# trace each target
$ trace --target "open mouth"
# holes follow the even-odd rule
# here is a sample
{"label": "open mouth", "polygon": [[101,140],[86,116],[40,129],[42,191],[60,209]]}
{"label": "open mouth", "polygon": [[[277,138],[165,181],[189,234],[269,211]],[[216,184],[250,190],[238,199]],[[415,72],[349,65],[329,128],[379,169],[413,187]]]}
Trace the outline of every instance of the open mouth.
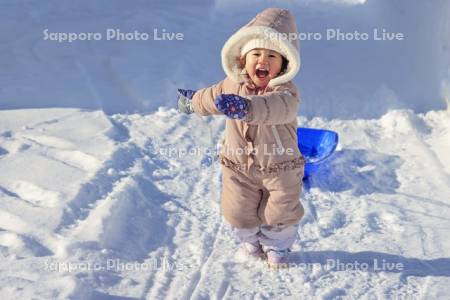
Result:
{"label": "open mouth", "polygon": [[269,75],[269,71],[264,69],[256,69],[256,76],[261,79],[265,78]]}

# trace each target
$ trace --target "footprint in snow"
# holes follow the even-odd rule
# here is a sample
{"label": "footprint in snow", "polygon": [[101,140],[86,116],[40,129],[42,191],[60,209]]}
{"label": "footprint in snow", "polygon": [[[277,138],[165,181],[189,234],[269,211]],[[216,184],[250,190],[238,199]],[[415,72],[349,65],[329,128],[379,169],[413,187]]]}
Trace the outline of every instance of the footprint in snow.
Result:
{"label": "footprint in snow", "polygon": [[37,257],[48,256],[54,254],[50,250],[34,238],[30,236],[27,236],[7,231],[0,231],[0,248],[3,255],[7,257],[11,256],[20,257]]}
{"label": "footprint in snow", "polygon": [[22,199],[37,206],[42,207],[47,207],[51,208],[59,206],[60,203],[62,203],[60,193],[43,188],[30,182],[24,181],[16,181],[10,188],[11,192],[12,192]]}
{"label": "footprint in snow", "polygon": [[0,148],[0,158],[3,156],[7,155],[9,152],[5,149],[1,147]]}
{"label": "footprint in snow", "polygon": [[327,237],[333,234],[339,229],[345,226],[346,224],[347,219],[345,213],[339,210],[335,210],[337,211],[328,211],[319,215],[318,220],[319,218],[320,233],[322,237]]}

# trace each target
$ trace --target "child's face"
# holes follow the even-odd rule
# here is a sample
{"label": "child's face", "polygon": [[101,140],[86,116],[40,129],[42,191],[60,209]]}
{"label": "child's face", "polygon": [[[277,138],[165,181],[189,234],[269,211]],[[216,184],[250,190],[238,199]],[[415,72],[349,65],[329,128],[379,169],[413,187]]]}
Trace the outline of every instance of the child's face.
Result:
{"label": "child's face", "polygon": [[254,49],[245,54],[245,68],[250,78],[257,87],[262,88],[266,87],[271,79],[275,78],[280,73],[282,65],[283,60],[281,54],[275,51],[266,49]]}

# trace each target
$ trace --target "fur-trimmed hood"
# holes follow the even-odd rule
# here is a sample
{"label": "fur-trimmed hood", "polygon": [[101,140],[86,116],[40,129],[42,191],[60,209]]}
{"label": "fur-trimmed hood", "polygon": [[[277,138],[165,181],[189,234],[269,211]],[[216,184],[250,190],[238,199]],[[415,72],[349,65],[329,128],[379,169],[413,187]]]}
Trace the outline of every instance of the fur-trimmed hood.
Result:
{"label": "fur-trimmed hood", "polygon": [[247,24],[240,29],[229,38],[222,49],[221,56],[223,69],[229,78],[237,83],[241,83],[245,81],[245,76],[243,68],[240,64],[240,53],[242,48],[248,41],[256,38],[261,39],[267,39],[273,43],[277,43],[278,47],[283,50],[281,54],[289,61],[285,72],[269,82],[269,86],[272,87],[285,83],[293,79],[300,69],[300,61],[298,35],[297,28],[294,17],[289,10],[276,8],[269,8],[264,10],[260,13]]}

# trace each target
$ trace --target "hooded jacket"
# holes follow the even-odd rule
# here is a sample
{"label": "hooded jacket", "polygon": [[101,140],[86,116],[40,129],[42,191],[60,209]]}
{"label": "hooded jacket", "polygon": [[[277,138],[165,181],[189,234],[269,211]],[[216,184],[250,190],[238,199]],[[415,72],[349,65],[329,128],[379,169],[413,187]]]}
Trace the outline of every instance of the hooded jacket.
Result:
{"label": "hooded jacket", "polygon": [[[249,100],[250,106],[249,112],[244,120],[227,119],[226,128],[219,155],[222,164],[237,171],[246,172],[253,166],[264,174],[276,173],[297,168],[303,168],[304,160],[298,149],[296,132],[297,126],[296,118],[300,101],[299,91],[291,81],[299,71],[300,61],[298,40],[288,38],[298,34],[297,29],[293,15],[287,10],[275,8],[270,8],[263,11],[229,38],[222,50],[222,66],[228,77],[213,86],[197,91],[193,97],[193,106],[196,113],[203,116],[214,114],[223,114],[215,108],[214,99],[221,94],[236,94]],[[263,89],[257,88],[245,73],[244,68],[240,63],[240,53],[243,46],[246,42],[256,38],[269,39],[271,43],[276,43],[281,50],[282,54],[288,61],[286,69],[283,73],[270,80],[268,86]]]}

